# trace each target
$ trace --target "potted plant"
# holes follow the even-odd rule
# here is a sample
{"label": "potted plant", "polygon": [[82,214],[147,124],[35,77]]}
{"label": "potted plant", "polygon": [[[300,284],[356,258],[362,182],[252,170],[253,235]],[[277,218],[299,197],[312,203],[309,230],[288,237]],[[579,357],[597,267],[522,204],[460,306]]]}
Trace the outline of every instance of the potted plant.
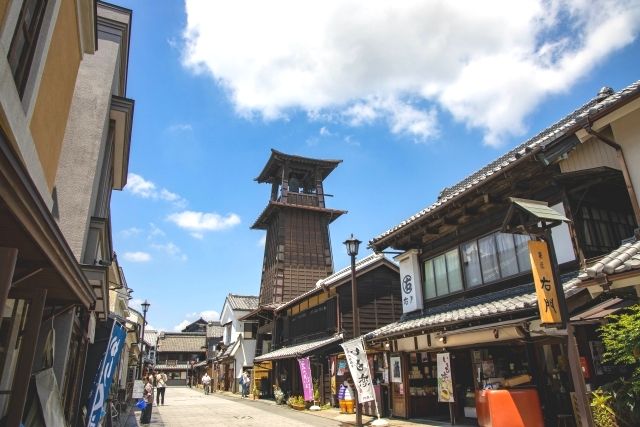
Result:
{"label": "potted plant", "polygon": [[284,393],[279,386],[275,385],[273,386],[274,392],[274,396],[276,404],[281,405],[285,403],[285,397]]}
{"label": "potted plant", "polygon": [[254,383],[252,391],[253,400],[259,399],[260,395],[260,391],[258,386],[258,382],[256,381],[254,381]]}
{"label": "potted plant", "polygon": [[321,399],[320,394],[318,380],[313,381],[313,405],[310,405],[309,409],[313,411],[317,411],[321,409],[318,405]]}
{"label": "potted plant", "polygon": [[305,408],[305,402],[303,397],[301,396],[291,396],[288,401],[288,405],[293,409],[298,410],[304,410]]}

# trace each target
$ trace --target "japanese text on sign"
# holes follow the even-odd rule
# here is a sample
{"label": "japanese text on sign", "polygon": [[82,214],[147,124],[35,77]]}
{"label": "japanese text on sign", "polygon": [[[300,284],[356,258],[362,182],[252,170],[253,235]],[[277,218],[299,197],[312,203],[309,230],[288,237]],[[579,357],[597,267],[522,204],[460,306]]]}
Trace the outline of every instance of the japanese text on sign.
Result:
{"label": "japanese text on sign", "polygon": [[298,359],[303,389],[304,399],[306,401],[313,401],[313,383],[310,365],[310,361],[308,357],[304,358]]}
{"label": "japanese text on sign", "polygon": [[437,370],[438,392],[438,402],[454,402],[454,398],[452,376],[449,353],[437,353]]}
{"label": "japanese text on sign", "polygon": [[358,399],[360,403],[371,401],[375,399],[375,395],[367,357],[362,338],[357,338],[341,344],[343,348],[350,372],[358,394]]}
{"label": "japanese text on sign", "polygon": [[553,275],[553,268],[550,259],[547,243],[543,241],[528,241],[529,251],[540,317],[542,324],[558,324],[562,322],[562,315],[558,301],[558,290]]}

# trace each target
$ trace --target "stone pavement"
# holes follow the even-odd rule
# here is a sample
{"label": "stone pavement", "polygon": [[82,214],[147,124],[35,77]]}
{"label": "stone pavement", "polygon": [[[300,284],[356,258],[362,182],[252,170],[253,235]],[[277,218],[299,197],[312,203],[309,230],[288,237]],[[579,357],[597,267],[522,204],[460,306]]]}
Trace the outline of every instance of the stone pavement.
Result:
{"label": "stone pavement", "polygon": [[[334,408],[318,411],[296,411],[284,405],[276,405],[274,401],[269,399],[242,399],[239,395],[226,392],[218,392],[208,395],[204,395],[201,389],[192,389],[185,387],[169,387],[166,391],[165,406],[154,406],[152,412],[151,426],[187,427],[204,426],[259,426],[267,425],[292,426],[346,426],[355,425],[355,415],[340,414],[338,409]],[[390,419],[389,426],[449,426],[449,423],[442,423],[422,421]],[[126,427],[138,427],[140,411],[133,409],[126,423]],[[363,424],[367,424],[376,419],[368,416],[363,416]]]}

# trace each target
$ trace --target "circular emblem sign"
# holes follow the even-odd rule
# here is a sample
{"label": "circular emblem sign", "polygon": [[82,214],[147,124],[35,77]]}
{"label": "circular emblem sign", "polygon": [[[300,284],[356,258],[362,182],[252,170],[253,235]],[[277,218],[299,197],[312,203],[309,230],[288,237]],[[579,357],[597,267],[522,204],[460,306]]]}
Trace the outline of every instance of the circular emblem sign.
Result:
{"label": "circular emblem sign", "polygon": [[412,279],[411,275],[407,274],[408,275],[405,275],[402,282],[403,282],[403,292],[407,294],[410,294],[412,291]]}

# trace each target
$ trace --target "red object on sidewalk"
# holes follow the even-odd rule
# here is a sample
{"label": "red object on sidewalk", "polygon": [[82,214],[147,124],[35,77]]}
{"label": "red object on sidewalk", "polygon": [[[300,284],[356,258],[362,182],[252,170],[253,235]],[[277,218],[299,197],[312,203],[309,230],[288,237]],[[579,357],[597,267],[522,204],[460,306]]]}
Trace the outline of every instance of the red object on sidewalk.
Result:
{"label": "red object on sidewalk", "polygon": [[476,392],[476,405],[478,420],[478,425],[482,427],[544,427],[544,423],[538,394],[536,389],[516,389],[508,390],[482,390]]}

